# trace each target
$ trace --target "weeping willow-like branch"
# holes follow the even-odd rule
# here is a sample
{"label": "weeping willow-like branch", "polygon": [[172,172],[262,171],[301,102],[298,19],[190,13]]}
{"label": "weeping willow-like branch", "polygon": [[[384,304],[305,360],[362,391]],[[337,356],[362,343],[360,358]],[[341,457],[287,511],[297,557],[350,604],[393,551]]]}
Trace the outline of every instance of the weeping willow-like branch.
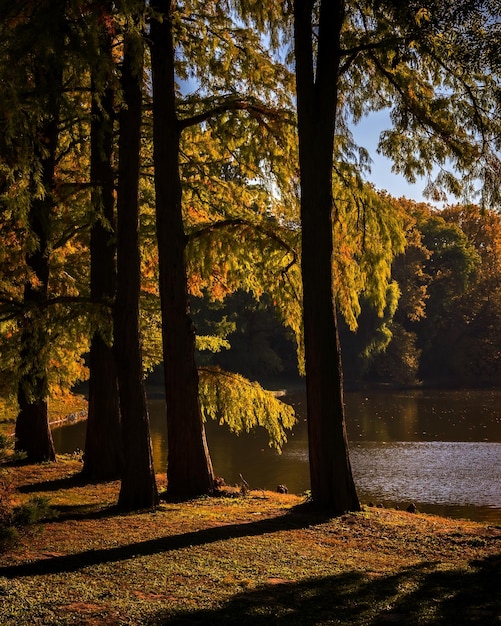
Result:
{"label": "weeping willow-like branch", "polygon": [[294,409],[289,405],[279,400],[273,393],[262,388],[258,383],[250,381],[238,374],[226,372],[217,367],[200,367],[199,372],[199,392],[202,405],[202,412],[205,420],[210,419],[216,420],[221,424],[226,424],[232,432],[238,435],[243,432],[249,432],[257,427],[265,428],[269,436],[269,445],[281,453],[282,445],[287,442],[286,430],[290,430],[296,422]]}
{"label": "weeping willow-like branch", "polygon": [[263,226],[242,218],[229,219],[221,220],[200,226],[187,235],[188,239],[194,239],[218,230],[228,228],[249,227],[272,241],[276,243],[286,251],[292,255],[293,259],[288,268],[297,262],[297,253],[289,244],[274,231],[263,227]]}

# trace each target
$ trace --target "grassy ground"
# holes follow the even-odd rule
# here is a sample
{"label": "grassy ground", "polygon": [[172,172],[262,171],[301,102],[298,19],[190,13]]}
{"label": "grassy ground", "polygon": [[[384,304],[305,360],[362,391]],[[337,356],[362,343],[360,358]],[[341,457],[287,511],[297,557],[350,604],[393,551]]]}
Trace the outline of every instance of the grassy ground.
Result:
{"label": "grassy ground", "polygon": [[163,502],[156,511],[125,515],[114,510],[119,484],[92,485],[79,481],[80,461],[63,457],[54,465],[8,467],[18,504],[34,496],[48,496],[58,516],[21,531],[20,544],[0,557],[0,625],[157,625],[161,624],[318,625],[325,624],[376,625],[393,624],[426,625],[500,624],[499,585],[501,528],[476,523],[374,508],[330,520],[316,515],[298,497],[254,491],[242,498],[238,492],[215,498],[203,498],[188,502]]}

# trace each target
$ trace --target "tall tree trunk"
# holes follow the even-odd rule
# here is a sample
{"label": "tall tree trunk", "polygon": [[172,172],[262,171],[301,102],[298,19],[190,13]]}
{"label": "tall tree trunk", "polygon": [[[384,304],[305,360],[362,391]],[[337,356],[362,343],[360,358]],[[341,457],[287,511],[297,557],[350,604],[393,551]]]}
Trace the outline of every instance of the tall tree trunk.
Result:
{"label": "tall tree trunk", "polygon": [[117,293],[114,314],[114,344],[117,366],[122,426],[123,463],[121,487],[118,504],[121,508],[131,510],[154,507],[159,502],[153,463],[148,411],[144,384],[139,316],[140,277],[139,219],[139,185],[142,96],[143,41],[141,35],[128,33],[125,38],[122,68],[122,83],[124,104],[120,112],[119,165],[117,217]]}
{"label": "tall tree trunk", "polygon": [[[90,247],[90,293],[93,300],[112,305],[116,292],[114,194],[113,146],[114,90],[112,84],[112,36],[104,18],[99,24],[100,59],[98,67],[93,67],[92,92],[91,153],[91,168],[92,200],[96,216],[91,232]],[[115,359],[111,345],[111,308],[103,313],[109,316],[109,338],[105,338],[106,329],[96,331],[92,337],[89,361],[90,368],[88,413],[83,470],[81,474],[92,480],[109,480],[119,477],[121,469],[122,454],[118,389]],[[101,8],[105,17],[111,13],[111,5]]]}
{"label": "tall tree trunk", "polygon": [[[56,461],[55,449],[49,424],[48,405],[48,384],[45,360],[43,354],[47,340],[46,333],[38,316],[45,317],[46,313],[43,308],[47,293],[46,283],[42,283],[38,289],[34,289],[29,285],[25,286],[24,303],[27,310],[23,322],[22,338],[23,348],[20,356],[21,365],[23,372],[19,382],[17,395],[19,410],[16,421],[15,430],[15,450],[25,452],[27,461],[33,463]],[[38,280],[48,275],[48,260],[38,253],[27,258],[28,265],[35,273]]]}
{"label": "tall tree trunk", "polygon": [[[53,158],[42,159],[43,177],[47,194],[44,198],[34,200],[30,209],[29,221],[32,234],[38,238],[38,246],[35,252],[26,257],[27,265],[33,272],[38,282],[37,286],[27,283],[24,290],[24,304],[26,311],[22,324],[22,351],[20,357],[22,372],[18,386],[18,401],[19,409],[15,428],[16,450],[26,452],[27,461],[35,463],[40,462],[55,461],[56,455],[49,425],[48,404],[49,393],[45,354],[48,340],[46,324],[47,314],[45,307],[47,298],[49,274],[48,227],[52,202],[49,190],[53,182]],[[45,128],[44,135],[52,152],[57,142],[57,122]]]}
{"label": "tall tree trunk", "polygon": [[37,284],[27,283],[24,290],[25,313],[22,325],[21,377],[18,386],[18,397],[19,411],[15,426],[16,450],[26,452],[28,462],[54,461],[56,456],[49,424],[48,405],[49,387],[48,382],[46,352],[49,340],[47,325],[47,303],[50,268],[50,221],[54,203],[55,171],[59,132],[59,113],[62,84],[62,70],[60,60],[49,54],[49,62],[44,65],[40,59],[36,77],[36,90],[46,106],[46,120],[41,126],[34,150],[35,156],[41,167],[41,179],[44,190],[43,198],[34,194],[29,214],[29,228],[36,241],[36,248],[26,256],[26,263],[36,278]]}
{"label": "tall tree trunk", "polygon": [[339,55],[340,33],[344,17],[344,0],[322,0],[320,7],[320,20],[317,43],[318,47],[317,58],[314,64],[312,17],[314,0],[296,0],[294,8],[296,72],[301,190],[302,270],[304,310],[305,356],[310,471],[312,499],[316,505],[333,514],[360,508],[352,476],[348,450],[344,410],[342,373],[332,280],[333,222],[332,173],[335,124],[337,105],[337,82],[340,59]]}
{"label": "tall tree trunk", "polygon": [[189,310],[185,256],[186,239],[182,214],[182,193],[179,166],[180,127],[176,114],[174,75],[174,50],[172,24],[175,1],[159,0],[152,3],[152,8],[163,19],[153,19],[150,32],[153,97],[153,123],[157,234],[159,253],[159,283],[162,314],[168,449],[167,490],[170,495],[189,497],[212,491],[214,475],[205,435],[198,393],[198,374],[195,361],[195,333]]}

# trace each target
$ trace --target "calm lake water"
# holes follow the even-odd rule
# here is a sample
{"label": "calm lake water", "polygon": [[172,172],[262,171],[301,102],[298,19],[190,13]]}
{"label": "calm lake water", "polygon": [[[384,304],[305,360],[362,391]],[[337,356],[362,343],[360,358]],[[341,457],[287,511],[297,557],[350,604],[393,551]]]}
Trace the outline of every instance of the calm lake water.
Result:
{"label": "calm lake water", "polygon": [[[345,394],[350,456],[361,502],[406,508],[410,502],[417,504],[418,511],[501,524],[501,390],[449,391],[412,390],[384,392],[380,391],[350,392]],[[290,493],[301,493],[309,489],[309,481],[304,393],[293,393],[284,398],[295,406],[298,420],[281,455],[269,448],[266,432],[258,432],[237,436],[213,422],[207,424],[207,435],[216,475],[224,477],[227,484],[237,484],[241,473],[252,488],[275,489],[278,484],[286,484]],[[166,471],[166,435],[164,401],[155,399],[150,401],[150,413],[154,458],[157,471]],[[55,429],[53,434],[57,451],[61,453],[84,448],[85,423],[80,423]]]}

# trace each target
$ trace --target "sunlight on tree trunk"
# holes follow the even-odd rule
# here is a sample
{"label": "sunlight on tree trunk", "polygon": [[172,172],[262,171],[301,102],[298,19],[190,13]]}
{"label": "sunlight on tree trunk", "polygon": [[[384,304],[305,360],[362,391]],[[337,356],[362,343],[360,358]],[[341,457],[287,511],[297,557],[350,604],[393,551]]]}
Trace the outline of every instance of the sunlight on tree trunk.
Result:
{"label": "sunlight on tree trunk", "polygon": [[198,392],[198,375],[195,359],[195,332],[189,312],[185,252],[187,240],[183,227],[181,182],[179,168],[179,145],[181,128],[176,115],[174,76],[174,48],[172,34],[172,14],[175,4],[169,0],[154,2],[152,8],[162,16],[162,20],[152,20],[150,33],[153,97],[155,189],[156,193],[156,219],[159,256],[159,283],[162,314],[162,323],[168,446],[167,491],[172,495],[189,497],[210,492],[213,487],[213,471],[205,435]]}
{"label": "sunlight on tree trunk", "polygon": [[339,36],[343,21],[344,3],[340,1],[321,2],[316,74],[314,70],[312,12],[313,3],[309,0],[296,0],[295,5],[295,37],[301,190],[302,260],[306,382],[310,470],[312,499],[317,506],[333,514],[339,514],[349,510],[359,510],[360,506],[353,481],[348,452],[343,399],[343,384],[332,280],[333,228],[332,170],[333,164],[333,146],[337,97],[336,70],[339,66]]}

